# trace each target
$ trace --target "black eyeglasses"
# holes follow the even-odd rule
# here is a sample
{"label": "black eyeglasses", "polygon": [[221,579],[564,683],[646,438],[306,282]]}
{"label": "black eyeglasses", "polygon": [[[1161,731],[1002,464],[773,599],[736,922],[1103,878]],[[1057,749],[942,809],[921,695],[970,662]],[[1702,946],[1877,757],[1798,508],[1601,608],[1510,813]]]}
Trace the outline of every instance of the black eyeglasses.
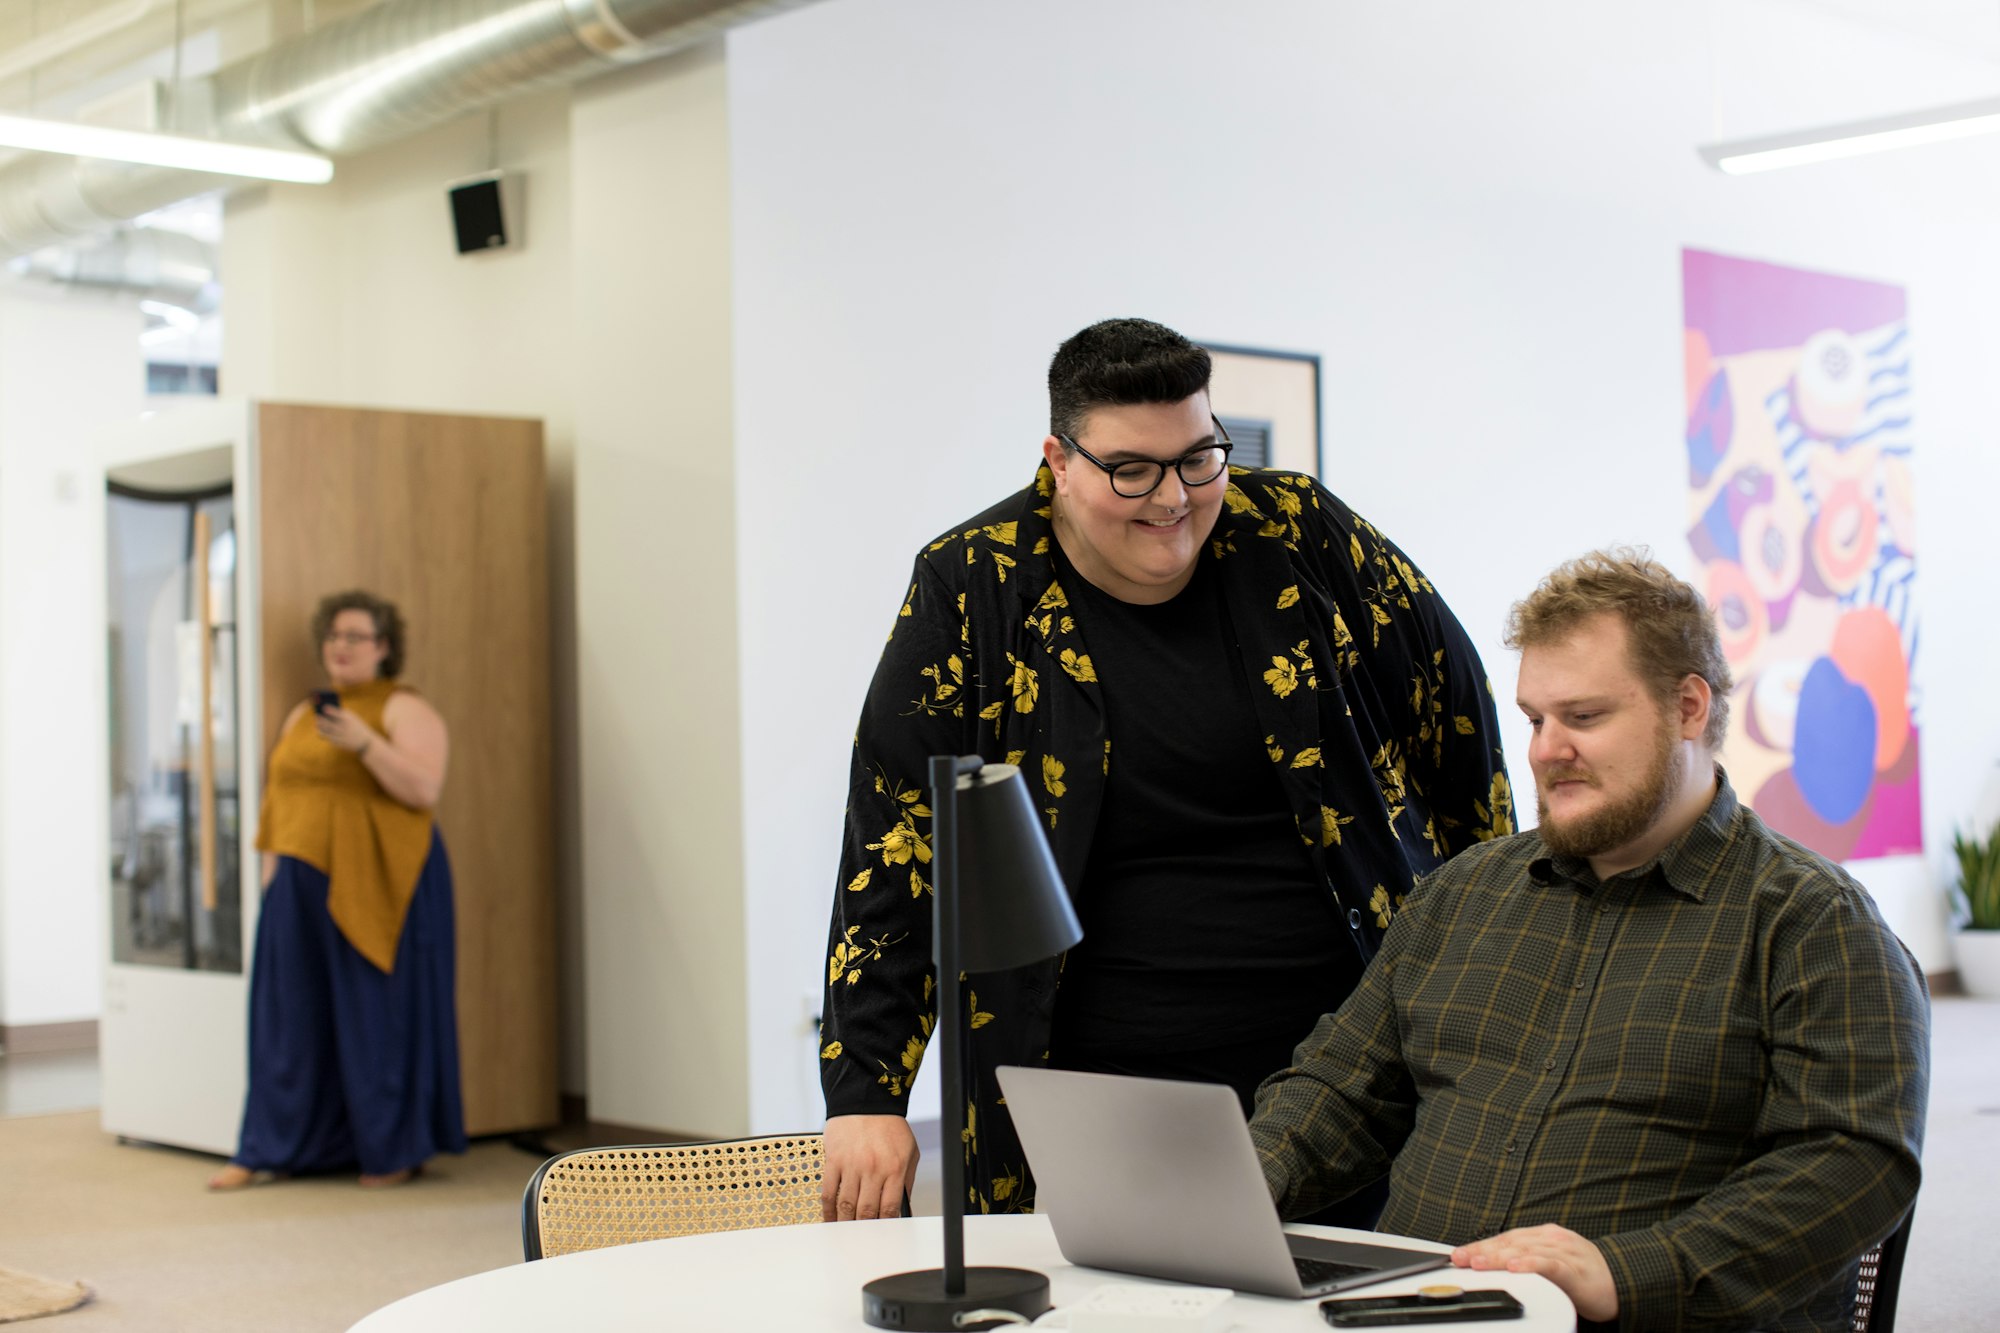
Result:
{"label": "black eyeglasses", "polygon": [[1064,445],[1107,473],[1114,493],[1127,498],[1141,498],[1154,492],[1163,481],[1168,469],[1173,468],[1187,487],[1197,487],[1211,483],[1224,474],[1233,443],[1220,421],[1211,415],[1217,438],[1216,443],[1202,446],[1171,462],[1132,460],[1112,464],[1098,459],[1069,436],[1058,432],[1056,436]]}

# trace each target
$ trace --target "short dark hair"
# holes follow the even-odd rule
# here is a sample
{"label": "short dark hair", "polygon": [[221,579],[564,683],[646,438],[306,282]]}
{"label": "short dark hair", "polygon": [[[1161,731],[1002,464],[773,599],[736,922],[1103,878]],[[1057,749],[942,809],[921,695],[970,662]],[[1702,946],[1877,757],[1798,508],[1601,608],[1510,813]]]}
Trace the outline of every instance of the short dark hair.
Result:
{"label": "short dark hair", "polygon": [[1094,323],[1062,343],[1051,361],[1048,374],[1051,433],[1074,438],[1088,412],[1098,407],[1156,403],[1178,403],[1208,388],[1212,364],[1208,352],[1162,324],[1138,318],[1117,318]]}
{"label": "short dark hair", "polygon": [[1561,641],[1586,621],[1604,612],[1618,615],[1627,627],[1632,666],[1664,706],[1674,698],[1687,674],[1699,675],[1711,690],[1710,712],[1703,739],[1709,750],[1719,749],[1726,733],[1732,679],[1712,613],[1697,590],[1652,559],[1646,548],[1615,548],[1591,552],[1561,565],[1544,579],[1532,595],[1513,605],[1506,627],[1505,644],[1512,649]]}
{"label": "short dark hair", "polygon": [[322,598],[312,618],[312,632],[315,648],[323,644],[341,611],[360,610],[368,613],[385,647],[385,655],[378,669],[379,678],[392,679],[402,670],[405,652],[405,625],[399,610],[393,602],[357,588],[332,594]]}

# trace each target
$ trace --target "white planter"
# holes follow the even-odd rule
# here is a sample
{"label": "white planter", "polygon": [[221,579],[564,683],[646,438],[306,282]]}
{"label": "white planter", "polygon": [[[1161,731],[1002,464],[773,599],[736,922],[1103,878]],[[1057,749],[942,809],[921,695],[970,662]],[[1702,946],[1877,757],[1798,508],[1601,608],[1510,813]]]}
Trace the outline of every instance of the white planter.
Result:
{"label": "white planter", "polygon": [[1988,999],[2000,999],[2000,930],[1961,930],[1952,935],[1952,947],[1957,973],[1963,989],[1971,996]]}

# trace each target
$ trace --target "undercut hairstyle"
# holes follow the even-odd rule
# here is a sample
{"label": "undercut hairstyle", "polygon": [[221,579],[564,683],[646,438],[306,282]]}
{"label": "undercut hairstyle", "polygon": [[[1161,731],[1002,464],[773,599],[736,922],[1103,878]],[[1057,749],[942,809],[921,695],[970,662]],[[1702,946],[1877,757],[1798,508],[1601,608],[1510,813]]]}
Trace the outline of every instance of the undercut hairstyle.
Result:
{"label": "undercut hairstyle", "polygon": [[405,653],[405,626],[402,616],[394,603],[358,588],[328,595],[321,600],[313,616],[311,627],[315,649],[323,645],[341,611],[360,610],[368,613],[385,648],[385,655],[378,669],[380,678],[393,679],[401,672]]}
{"label": "undercut hairstyle", "polygon": [[1096,323],[1075,334],[1059,347],[1049,366],[1050,428],[1053,434],[1075,438],[1090,410],[1108,406],[1180,402],[1208,388],[1211,370],[1210,354],[1170,328],[1141,318],[1117,318]]}
{"label": "undercut hairstyle", "polygon": [[1545,578],[1532,594],[1512,607],[1505,632],[1505,645],[1515,650],[1558,642],[1601,613],[1617,614],[1627,627],[1632,665],[1665,708],[1677,697],[1682,682],[1690,674],[1701,677],[1710,687],[1711,701],[1703,742],[1711,751],[1719,749],[1726,734],[1732,676],[1724,655],[1714,617],[1699,592],[1652,559],[1645,548],[1618,548],[1593,552],[1563,564]]}

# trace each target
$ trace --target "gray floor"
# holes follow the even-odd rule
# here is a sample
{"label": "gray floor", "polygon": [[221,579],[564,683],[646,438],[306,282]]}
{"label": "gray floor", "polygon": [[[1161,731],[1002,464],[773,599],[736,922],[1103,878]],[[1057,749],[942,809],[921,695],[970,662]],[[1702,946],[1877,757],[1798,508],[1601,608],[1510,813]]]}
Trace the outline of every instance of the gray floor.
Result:
{"label": "gray floor", "polygon": [[[1995,1030],[2000,1027],[2000,1003],[1949,997],[1936,1000],[1933,1016],[1933,1081],[1925,1156],[1925,1174],[1901,1296],[1899,1328],[1916,1333],[1968,1333],[2000,1326],[1983,1291],[1987,1244],[2000,1215],[2000,1169],[1995,1166],[1996,1140],[2000,1140],[2000,1059],[1995,1059]],[[0,1055],[0,1116],[36,1115],[97,1105],[98,1074],[95,1054]],[[914,1201],[920,1213],[935,1213],[937,1206],[936,1152],[927,1150]]]}
{"label": "gray floor", "polygon": [[99,1104],[99,1080],[97,1054],[93,1051],[0,1056],[0,1117],[25,1116],[93,1108]]}

